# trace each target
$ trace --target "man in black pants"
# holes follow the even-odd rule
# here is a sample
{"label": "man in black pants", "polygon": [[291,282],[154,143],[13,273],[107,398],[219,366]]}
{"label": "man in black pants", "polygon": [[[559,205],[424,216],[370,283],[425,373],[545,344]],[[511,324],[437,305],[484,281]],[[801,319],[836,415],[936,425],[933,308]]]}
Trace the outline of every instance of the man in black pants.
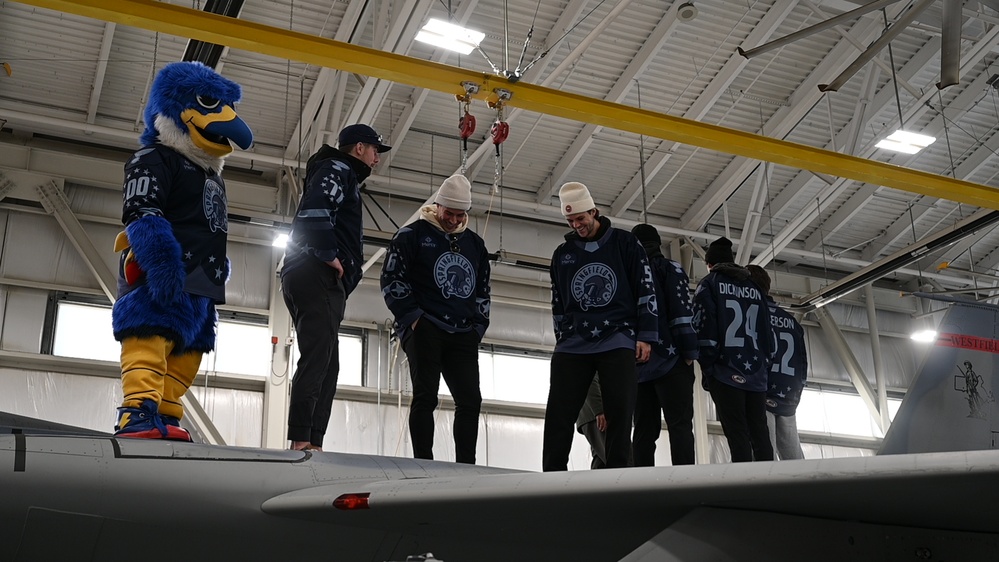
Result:
{"label": "man in black pants", "polygon": [[567,470],[573,435],[573,425],[583,405],[593,377],[598,372],[606,424],[606,460],[608,469],[630,465],[631,449],[630,436],[636,389],[636,364],[649,360],[650,344],[658,339],[656,300],[652,276],[645,253],[636,237],[626,230],[612,227],[609,219],[600,215],[586,186],[577,182],[567,182],[559,190],[562,212],[572,230],[554,252],[551,260],[552,308],[556,345],[551,361],[550,387],[545,416],[542,466],[544,471]]}
{"label": "man in black pants", "polygon": [[288,436],[293,450],[321,450],[335,395],[339,370],[338,331],[344,315],[346,299],[361,279],[363,262],[362,238],[362,210],[359,187],[378,163],[380,154],[391,149],[369,125],[355,124],[345,127],[339,134],[339,149],[323,145],[307,162],[305,188],[292,227],[281,270],[282,293],[295,327],[300,355],[291,390]]}
{"label": "man in black pants", "polygon": [[478,425],[481,397],[479,385],[478,346],[489,323],[490,295],[490,267],[488,255],[483,239],[468,228],[468,211],[471,206],[471,185],[463,175],[454,175],[444,181],[435,197],[435,204],[422,207],[420,218],[400,229],[392,240],[384,263],[380,281],[384,299],[395,319],[395,328],[408,358],[413,388],[409,422],[413,451],[416,458],[433,459],[434,427],[434,412],[438,405],[439,384],[442,375],[455,402],[454,434],[456,462],[475,464]]}
{"label": "man in black pants", "polygon": [[723,237],[710,244],[705,256],[709,272],[699,283],[693,298],[694,315],[693,322],[699,341],[699,360],[704,378],[703,384],[710,393],[730,449],[732,462],[773,460],[773,450],[770,442],[766,416],[766,395],[769,373],[776,347],[776,337],[771,325],[768,304],[760,288],[751,281],[749,270],[733,262],[732,242]]}
{"label": "man in black pants", "polygon": [[635,466],[654,466],[656,443],[661,433],[661,412],[667,424],[672,466],[695,464],[693,426],[693,386],[695,378],[693,363],[698,357],[698,341],[691,323],[693,314],[690,303],[689,278],[678,262],[667,259],[662,253],[660,236],[654,225],[640,224],[631,229],[647,252],[655,281],[657,302],[659,306],[659,341],[653,344],[650,360],[639,366],[637,396],[634,417],[633,448]]}

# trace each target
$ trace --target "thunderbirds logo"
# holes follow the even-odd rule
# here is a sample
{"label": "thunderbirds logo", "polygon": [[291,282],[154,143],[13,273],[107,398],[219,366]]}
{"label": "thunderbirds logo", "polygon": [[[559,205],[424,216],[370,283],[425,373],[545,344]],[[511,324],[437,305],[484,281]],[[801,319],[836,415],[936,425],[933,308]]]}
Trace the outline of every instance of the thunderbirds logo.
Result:
{"label": "thunderbirds logo", "polygon": [[590,309],[604,306],[611,302],[616,292],[617,286],[616,276],[611,268],[601,263],[586,265],[578,271],[572,279],[571,288],[572,295],[584,311]]}
{"label": "thunderbirds logo", "polygon": [[437,261],[434,267],[434,275],[437,286],[441,289],[442,295],[446,298],[456,297],[460,299],[468,298],[472,294],[475,283],[475,274],[468,259],[457,253],[443,253]]}
{"label": "thunderbirds logo", "polygon": [[209,223],[212,232],[220,231],[224,232],[228,232],[227,205],[226,194],[221,185],[212,179],[210,177],[205,183],[203,204],[204,202],[204,211]]}

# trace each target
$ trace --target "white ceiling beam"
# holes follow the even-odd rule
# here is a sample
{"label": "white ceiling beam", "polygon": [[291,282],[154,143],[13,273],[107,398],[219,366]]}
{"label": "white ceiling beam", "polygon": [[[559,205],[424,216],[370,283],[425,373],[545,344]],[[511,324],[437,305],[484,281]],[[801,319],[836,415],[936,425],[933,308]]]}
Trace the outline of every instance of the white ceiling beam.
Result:
{"label": "white ceiling beam", "polygon": [[[617,78],[614,85],[604,99],[618,103],[623,102],[634,86],[634,81],[648,66],[651,61],[660,51],[664,43],[672,34],[678,22],[676,15],[678,3],[674,3],[643,43],[642,47]],[[539,189],[537,199],[539,203],[549,202],[555,195],[594,140],[594,136],[604,128],[594,124],[585,124],[550,174],[549,178],[546,182],[551,187]]]}
{"label": "white ceiling beam", "polygon": [[[324,107],[326,112],[330,103],[324,103],[332,89],[335,77],[341,73],[337,70],[327,67],[322,67],[319,71],[315,82],[303,107],[302,116],[309,116],[308,121],[304,123],[300,121],[290,135],[288,145],[285,151],[285,158],[292,159],[298,158],[302,152],[312,153],[297,145],[300,135],[305,145],[309,145],[308,139],[315,139],[314,149],[318,149],[324,141],[319,130],[315,130],[315,123],[323,123],[327,121],[312,118]],[[350,0],[346,11],[333,37],[336,41],[350,42],[354,37],[363,20],[364,10],[367,5],[367,0]]]}
{"label": "white ceiling beam", "polygon": [[[840,207],[824,224],[830,226],[824,230],[824,236],[833,233],[847,225],[849,220],[876,192],[880,191],[882,187],[866,183],[857,193],[851,195],[849,201]],[[912,59],[903,69],[907,75],[914,74],[931,61],[933,55],[937,50],[938,39],[934,39]],[[905,111],[907,123],[917,121],[930,110],[926,103],[936,94],[935,88],[928,88],[919,99],[915,100]],[[983,73],[959,94],[956,106],[968,107],[984,88],[984,80],[989,78]],[[972,50],[971,55],[987,53],[990,49],[981,49],[985,45],[999,45],[999,33],[986,34],[979,48]],[[924,130],[925,134],[938,135],[944,130],[945,122],[941,115],[936,115],[929,125]],[[917,155],[897,155],[891,161],[906,168],[916,160]],[[817,231],[805,239],[805,249],[815,249],[820,243]],[[967,58],[961,66],[962,74],[970,67],[981,61]],[[875,146],[868,146],[862,154],[868,158],[878,150]],[[881,92],[893,93],[889,83]],[[838,180],[845,187],[853,183],[846,180]]]}
{"label": "white ceiling beam", "polygon": [[[391,134],[390,146],[400,146],[404,143],[412,125],[432,90],[422,88],[416,88],[410,102],[406,107],[399,119],[395,120]],[[457,24],[464,27],[478,4],[478,0],[472,0],[464,2],[455,15],[455,20]],[[435,62],[442,63],[452,54],[444,49],[438,49],[431,59]],[[380,165],[382,169],[389,169],[394,155],[397,151],[388,151],[384,156]]]}
{"label": "white ceiling beam", "polygon": [[[385,39],[380,50],[406,55],[410,52],[417,33],[429,12],[434,0],[406,0],[403,4],[397,7]],[[345,120],[341,125],[345,126],[354,123],[372,123],[377,115],[393,83],[382,79],[369,79],[364,84]]]}
{"label": "white ceiling beam", "polygon": [[116,24],[108,21],[105,26],[95,71],[95,75],[88,107],[86,122],[92,124],[94,123],[99,105],[100,99],[114,35]]}
{"label": "white ceiling beam", "polygon": [[[684,118],[698,121],[702,119],[725,92],[749,62],[744,56],[734,53],[730,57],[688,110],[684,112]],[[746,43],[758,43],[766,41],[786,19],[796,4],[796,0],[780,0],[773,5],[746,38]],[[640,173],[634,176],[612,205],[610,215],[619,217],[629,208],[641,192],[642,186],[642,178]],[[646,173],[645,184],[649,184],[680,144],[673,142],[659,142],[659,148],[654,150],[651,164],[652,173]],[[650,207],[668,187],[670,182],[666,182],[664,186],[649,203]]]}
{"label": "white ceiling beam", "polygon": [[[856,50],[848,42],[839,42],[816,68],[803,81],[791,96],[790,105],[777,111],[764,127],[770,137],[782,138],[788,134],[820,99],[823,94],[818,89],[818,84],[828,76],[838,72],[848,64],[849,56]],[[708,187],[691,207],[682,215],[681,222],[687,228],[700,230],[738,188],[759,164],[758,160],[753,160],[743,157],[736,157]],[[851,34],[861,42],[872,39],[879,31],[881,27],[868,20],[862,20],[851,30]]]}
{"label": "white ceiling beam", "polygon": [[[521,77],[522,82],[536,82],[543,86],[550,86],[567,71],[571,71],[574,64],[596,37],[590,34],[581,40],[557,66],[541,80],[553,59],[552,55],[542,58]],[[561,34],[566,33],[576,24],[589,2],[585,0],[571,0],[553,27],[548,39],[555,35],[556,39],[555,43],[549,44],[545,41],[546,48],[554,50],[562,38]],[[492,142],[483,142],[467,157],[468,179],[475,180],[494,151]],[[523,113],[522,109],[514,108],[507,111],[504,120],[512,126]],[[623,0],[621,4],[628,4],[633,0]],[[452,173],[461,173],[460,168]]]}

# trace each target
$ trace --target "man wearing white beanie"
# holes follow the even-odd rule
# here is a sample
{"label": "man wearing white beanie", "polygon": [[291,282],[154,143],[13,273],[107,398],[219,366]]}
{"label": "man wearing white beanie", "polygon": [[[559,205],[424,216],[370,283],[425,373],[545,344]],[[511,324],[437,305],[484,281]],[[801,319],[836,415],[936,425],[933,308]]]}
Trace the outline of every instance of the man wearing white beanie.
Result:
{"label": "man wearing white beanie", "polygon": [[545,416],[542,466],[544,471],[566,470],[573,437],[573,424],[585,401],[590,384],[598,372],[606,425],[605,455],[608,468],[629,466],[630,437],[637,384],[636,362],[648,361],[652,342],[658,341],[658,323],[655,290],[647,256],[636,236],[628,231],[612,227],[609,219],[601,216],[586,186],[578,182],[567,182],[559,191],[561,211],[573,231],[565,235],[565,242],[557,247],[551,259],[552,307],[556,344],[551,360],[550,387]]}
{"label": "man wearing white beanie", "polygon": [[457,174],[445,179],[435,196],[433,204],[422,207],[420,218],[400,229],[391,241],[380,278],[383,297],[395,320],[395,329],[408,359],[413,388],[409,421],[414,457],[433,460],[434,418],[440,381],[442,375],[456,404],[453,429],[456,462],[474,464],[481,397],[479,383],[478,346],[489,323],[490,297],[490,267],[488,253],[481,237],[467,228],[471,203],[471,184],[463,175]]}

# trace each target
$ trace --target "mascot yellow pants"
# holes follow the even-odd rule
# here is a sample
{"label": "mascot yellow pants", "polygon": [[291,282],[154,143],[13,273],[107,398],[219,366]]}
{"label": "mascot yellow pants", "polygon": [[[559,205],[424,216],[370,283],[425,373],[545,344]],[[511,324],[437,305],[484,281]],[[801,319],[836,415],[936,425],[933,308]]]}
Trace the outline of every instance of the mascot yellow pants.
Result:
{"label": "mascot yellow pants", "polygon": [[175,343],[161,336],[129,337],[122,340],[121,363],[123,393],[124,393],[123,407],[139,408],[143,400],[150,399],[159,404],[159,414],[181,419],[183,415],[182,397],[193,383],[200,366],[203,353],[196,351],[192,351],[178,355],[172,354]]}

